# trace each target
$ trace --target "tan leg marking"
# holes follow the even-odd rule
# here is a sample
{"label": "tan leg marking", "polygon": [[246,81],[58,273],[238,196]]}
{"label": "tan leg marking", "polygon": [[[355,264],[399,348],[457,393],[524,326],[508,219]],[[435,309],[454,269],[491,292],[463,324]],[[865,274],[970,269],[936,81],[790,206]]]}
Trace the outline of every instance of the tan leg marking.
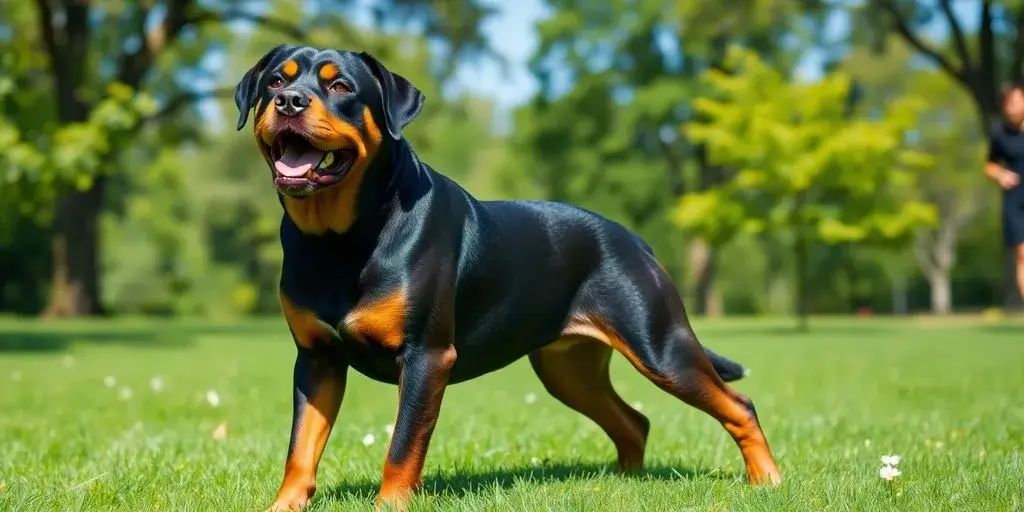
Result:
{"label": "tan leg marking", "polygon": [[641,470],[649,427],[647,418],[627,405],[612,387],[609,374],[609,366],[612,350],[608,345],[589,337],[571,336],[559,340],[531,354],[530,360],[534,370],[549,393],[564,404],[589,418],[601,427],[614,443],[618,453],[618,468],[624,471]]}

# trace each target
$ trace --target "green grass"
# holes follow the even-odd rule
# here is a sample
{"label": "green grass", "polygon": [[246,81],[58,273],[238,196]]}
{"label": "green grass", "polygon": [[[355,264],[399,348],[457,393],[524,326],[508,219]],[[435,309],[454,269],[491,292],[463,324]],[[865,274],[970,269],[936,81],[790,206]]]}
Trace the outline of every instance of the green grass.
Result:
{"label": "green grass", "polygon": [[[617,357],[612,380],[627,402],[639,402],[652,423],[644,474],[624,477],[610,471],[615,449],[598,428],[547,396],[524,360],[484,378],[449,388],[427,461],[425,490],[414,502],[414,510],[569,510],[573,511],[800,510],[1024,510],[1024,325],[967,322],[819,320],[808,334],[795,334],[779,323],[727,319],[697,326],[705,344],[750,366],[753,375],[736,386],[753,399],[786,481],[776,489],[747,487],[738,450],[717,422],[656,389]],[[280,480],[289,429],[292,349],[282,321],[266,320],[237,325],[131,321],[47,325],[9,320],[0,324],[0,510],[252,511],[268,506]],[[386,449],[385,425],[394,421],[396,389],[352,374],[339,419],[322,462],[313,510],[371,510]],[[890,453],[902,455],[902,476],[889,485],[878,478],[879,456]],[[219,392],[221,405],[213,408],[204,397],[209,388]],[[166,387],[158,394],[149,387],[153,376],[161,376]],[[223,421],[229,429],[225,440],[210,435]],[[377,442],[365,447],[361,439],[372,432]],[[121,387],[132,389],[131,399],[121,399]],[[116,377],[116,387],[105,387],[106,376]],[[532,405],[524,399],[530,392],[538,396]]]}

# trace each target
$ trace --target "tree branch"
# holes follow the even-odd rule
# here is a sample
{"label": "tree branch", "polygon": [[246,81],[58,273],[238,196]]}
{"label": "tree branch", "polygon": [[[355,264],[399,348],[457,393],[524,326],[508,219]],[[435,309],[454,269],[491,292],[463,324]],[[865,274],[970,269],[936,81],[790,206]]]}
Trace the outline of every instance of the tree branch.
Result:
{"label": "tree branch", "polygon": [[1000,86],[997,82],[996,61],[996,46],[992,15],[992,5],[990,0],[983,0],[980,15],[979,41],[981,58],[980,75],[978,85],[982,90],[983,96],[991,109],[998,109],[999,102],[997,92]]}
{"label": "tree branch", "polygon": [[36,0],[41,30],[45,46],[50,57],[50,62],[52,67],[56,71],[60,59],[58,57],[59,51],[53,26],[53,13],[48,0]]}
{"label": "tree branch", "polygon": [[974,89],[963,69],[959,69],[948,59],[921,39],[913,30],[905,18],[892,0],[875,0],[877,5],[890,14],[896,30],[904,40],[918,51],[934,61],[950,76],[972,89]]}
{"label": "tree branch", "polygon": [[986,190],[977,186],[969,197],[963,199],[961,206],[954,214],[952,219],[953,229],[959,232],[963,230],[967,224],[974,220],[981,212]]}
{"label": "tree branch", "polygon": [[951,6],[951,0],[940,0],[939,5],[946,19],[951,31],[956,51],[962,63],[962,68],[968,72],[976,69],[967,46],[962,29],[953,12]]}
{"label": "tree branch", "polygon": [[133,52],[122,55],[118,67],[118,80],[134,88],[138,88],[143,78],[152,66],[157,56],[167,45],[175,40],[186,25],[185,13],[192,4],[193,0],[182,0],[169,3],[164,19],[149,32],[145,32],[145,22],[150,10],[142,7],[138,17],[137,27],[138,31],[135,35],[139,38],[139,47]]}
{"label": "tree branch", "polygon": [[183,108],[200,101],[207,99],[219,99],[232,97],[234,92],[233,88],[229,87],[223,87],[207,91],[195,92],[196,91],[183,92],[171,97],[166,101],[161,109],[152,115],[142,119],[139,123],[140,127],[149,123],[161,121],[174,115]]}
{"label": "tree branch", "polygon": [[947,273],[955,264],[956,260],[956,248],[959,232],[951,219],[939,228],[938,236],[935,239],[935,244],[932,250],[937,267]]}
{"label": "tree branch", "polygon": [[285,20],[253,13],[232,9],[228,9],[223,11],[205,11],[190,17],[186,19],[185,24],[197,24],[211,22],[225,22],[241,20],[249,21],[269,29],[300,40],[305,38],[305,31],[298,26]]}
{"label": "tree branch", "polygon": [[[222,11],[206,10],[191,13],[195,0],[179,0],[171,3],[163,20],[147,33],[142,30],[144,23],[140,25],[140,31],[137,35],[140,39],[140,45],[137,50],[122,57],[118,75],[121,82],[137,88],[145,75],[151,68],[159,54],[167,47],[175,42],[183,30],[188,26],[214,22],[223,23],[238,20],[247,20],[267,28],[298,39],[304,38],[305,34],[298,26],[284,20],[234,9],[227,9]],[[143,21],[148,13],[144,9],[142,17]]]}
{"label": "tree branch", "polygon": [[932,259],[932,254],[931,250],[935,243],[934,239],[927,230],[919,230],[916,235],[913,246],[915,256],[919,265],[925,274],[930,276],[939,270]]}
{"label": "tree branch", "polygon": [[1014,40],[1012,62],[1010,72],[1010,80],[1019,80],[1023,74],[1022,65],[1024,65],[1024,6],[1020,6],[1016,14],[1014,25],[1016,29],[1016,36]]}

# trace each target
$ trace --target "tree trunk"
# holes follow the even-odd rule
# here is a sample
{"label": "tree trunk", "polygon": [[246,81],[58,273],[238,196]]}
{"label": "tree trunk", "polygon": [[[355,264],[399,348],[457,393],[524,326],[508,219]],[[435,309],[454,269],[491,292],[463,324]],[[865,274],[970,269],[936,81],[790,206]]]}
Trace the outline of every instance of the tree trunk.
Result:
{"label": "tree trunk", "polygon": [[690,267],[692,271],[689,281],[693,283],[693,291],[695,302],[695,313],[715,318],[722,314],[722,301],[716,285],[716,278],[715,248],[702,240],[696,239],[690,244],[689,253]]}
{"label": "tree trunk", "polygon": [[907,280],[904,274],[901,272],[892,279],[892,311],[895,316],[902,316],[907,314],[908,310],[908,299]]}
{"label": "tree trunk", "polygon": [[[716,249],[703,240],[695,240],[690,248],[691,278],[693,285],[693,294],[697,302],[696,307],[696,313],[713,317],[722,314],[722,303],[716,284],[717,274],[715,270]],[[709,189],[722,181],[723,168],[711,164],[706,146],[702,144],[695,147],[694,151],[699,168],[699,177],[696,189],[702,191]]]}
{"label": "tree trunk", "polygon": [[104,314],[100,298],[99,261],[99,229],[98,222],[105,190],[104,179],[97,179],[92,188],[84,192],[70,192],[59,199],[55,213],[51,246],[52,258],[52,276],[49,302],[43,313],[43,317],[94,316]]}
{"label": "tree trunk", "polygon": [[[83,192],[71,190],[58,199],[54,214],[51,245],[52,273],[50,295],[42,316],[49,317],[101,315],[98,263],[98,220],[103,201],[105,187],[102,179],[96,179],[92,188]],[[86,78],[86,62],[91,39],[88,2],[66,2],[53,11],[49,1],[38,0],[37,5],[40,10],[40,28],[47,48],[54,77],[55,98],[59,122],[63,125],[87,121],[91,108],[79,96],[82,83]]]}
{"label": "tree trunk", "polygon": [[937,270],[928,273],[927,278],[930,286],[931,304],[932,313],[938,315],[946,315],[950,313],[952,309],[952,293],[950,275],[949,270]]}

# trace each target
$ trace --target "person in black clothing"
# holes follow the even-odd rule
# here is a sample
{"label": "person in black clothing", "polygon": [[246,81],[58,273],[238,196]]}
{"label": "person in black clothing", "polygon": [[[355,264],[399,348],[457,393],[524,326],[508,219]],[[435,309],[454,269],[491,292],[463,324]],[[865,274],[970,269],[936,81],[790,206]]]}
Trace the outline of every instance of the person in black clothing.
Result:
{"label": "person in black clothing", "polygon": [[1015,254],[1017,287],[1024,298],[1024,187],[1021,183],[1024,172],[1024,83],[1017,83],[1003,90],[1003,105],[1004,123],[994,131],[991,137],[987,160],[984,171],[987,177],[997,183],[1003,190],[1003,215],[1004,237],[1006,245]]}

